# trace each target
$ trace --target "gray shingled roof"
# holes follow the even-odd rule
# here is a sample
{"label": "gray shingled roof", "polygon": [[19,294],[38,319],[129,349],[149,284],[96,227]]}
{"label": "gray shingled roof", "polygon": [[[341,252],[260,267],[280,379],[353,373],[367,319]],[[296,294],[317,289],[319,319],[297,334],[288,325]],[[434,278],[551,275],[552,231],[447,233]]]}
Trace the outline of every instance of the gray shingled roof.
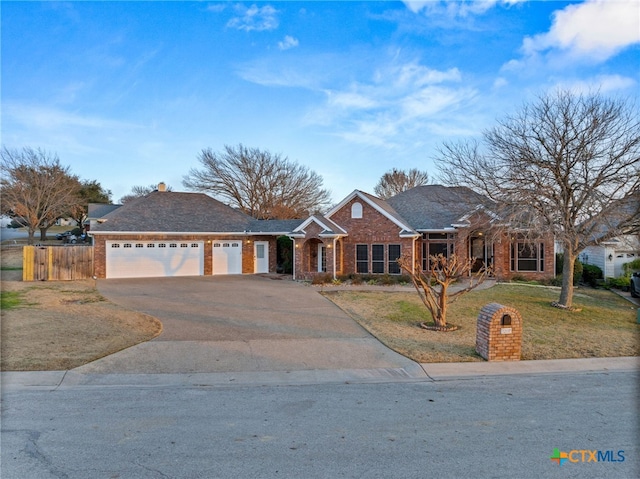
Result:
{"label": "gray shingled roof", "polygon": [[202,193],[172,192],[155,191],[143,197],[132,200],[104,217],[107,221],[94,227],[93,232],[109,231],[120,232],[242,232],[252,229],[253,218],[218,201]]}
{"label": "gray shingled roof", "polygon": [[122,206],[121,204],[109,204],[93,203],[89,203],[88,206],[88,215],[87,213],[88,218],[97,219],[103,217]]}
{"label": "gray shingled roof", "polygon": [[304,221],[303,219],[283,220],[277,220],[273,219],[267,220],[259,220],[253,219],[250,226],[250,231],[256,233],[260,232],[267,233],[287,233],[291,232],[296,228]]}
{"label": "gray shingled roof", "polygon": [[459,221],[461,217],[473,211],[477,206],[481,205],[492,210],[493,203],[487,198],[465,187],[447,187],[439,185],[426,185],[410,189],[386,200],[386,203],[412,227],[416,230],[438,230],[450,227]]}

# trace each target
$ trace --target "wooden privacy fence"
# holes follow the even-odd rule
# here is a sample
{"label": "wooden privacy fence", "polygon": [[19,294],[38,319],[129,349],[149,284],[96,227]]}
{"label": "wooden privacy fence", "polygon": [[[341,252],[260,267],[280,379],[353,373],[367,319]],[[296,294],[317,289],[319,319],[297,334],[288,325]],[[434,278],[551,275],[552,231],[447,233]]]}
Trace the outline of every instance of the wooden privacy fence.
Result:
{"label": "wooden privacy fence", "polygon": [[64,246],[25,246],[23,250],[23,281],[49,281],[85,279],[92,278],[94,274],[94,246],[76,245],[66,245]]}

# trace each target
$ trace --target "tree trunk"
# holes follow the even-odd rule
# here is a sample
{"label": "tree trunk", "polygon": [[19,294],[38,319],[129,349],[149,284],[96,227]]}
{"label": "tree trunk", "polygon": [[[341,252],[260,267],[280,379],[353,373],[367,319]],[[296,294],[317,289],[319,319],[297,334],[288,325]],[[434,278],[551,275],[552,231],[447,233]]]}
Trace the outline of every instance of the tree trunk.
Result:
{"label": "tree trunk", "polygon": [[576,255],[571,253],[569,249],[565,248],[563,262],[562,285],[559,302],[558,300],[559,305],[569,308],[572,306],[572,302],[574,290],[573,280],[574,268],[576,257]]}
{"label": "tree trunk", "polygon": [[46,240],[46,236],[48,229],[49,228],[40,228],[40,241],[45,242]]}
{"label": "tree trunk", "polygon": [[446,318],[447,308],[447,285],[442,283],[441,288],[440,295],[438,299],[438,311],[437,317],[434,317],[434,321],[436,326],[440,328],[446,328],[447,324]]}

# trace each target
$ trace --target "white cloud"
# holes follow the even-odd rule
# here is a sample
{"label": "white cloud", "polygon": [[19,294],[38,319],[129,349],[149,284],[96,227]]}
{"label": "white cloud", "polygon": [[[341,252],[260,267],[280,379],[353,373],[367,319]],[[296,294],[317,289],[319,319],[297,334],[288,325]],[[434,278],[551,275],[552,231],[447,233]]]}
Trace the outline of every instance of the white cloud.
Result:
{"label": "white cloud", "polygon": [[484,13],[498,4],[503,4],[509,6],[529,0],[479,0],[457,1],[451,1],[445,0],[441,1],[433,0],[405,0],[404,2],[408,9],[415,13],[419,13],[424,10],[427,14],[440,15],[444,14],[454,17],[456,16],[463,17],[470,15],[476,15]]}
{"label": "white cloud", "polygon": [[557,50],[565,52],[574,57],[586,57],[599,61],[604,61],[628,46],[640,43],[640,3],[636,0],[589,0],[584,3],[571,5],[554,13],[552,26],[548,32],[524,39],[522,48],[525,54],[530,55],[551,50]]}
{"label": "white cloud", "polygon": [[218,3],[218,4],[209,5],[206,10],[211,12],[218,13],[219,13],[225,10],[226,6],[226,5],[222,3]]}
{"label": "white cloud", "polygon": [[451,122],[450,114],[461,105],[472,100],[476,94],[475,90],[461,85],[462,75],[457,68],[442,71],[429,68],[414,61],[402,64],[393,63],[380,68],[373,73],[370,82],[354,82],[344,89],[324,89],[326,97],[324,105],[307,115],[307,123],[321,125],[333,130],[335,135],[351,142],[375,146],[396,147],[408,141],[410,136],[417,133],[427,134],[433,126],[444,120]]}
{"label": "white cloud", "polygon": [[3,113],[10,119],[19,124],[41,129],[46,130],[64,129],[72,127],[77,128],[108,129],[123,129],[138,128],[135,124],[101,118],[96,116],[85,116],[49,107],[27,105],[15,103],[10,103],[3,106]]}
{"label": "white cloud", "polygon": [[299,43],[298,39],[288,35],[286,35],[283,41],[278,42],[278,46],[280,50],[287,50],[298,46],[300,44]]}
{"label": "white cloud", "polygon": [[605,93],[617,91],[635,87],[637,83],[635,79],[618,75],[601,75],[590,79],[582,80],[568,81],[564,80],[556,84],[555,87],[564,90],[570,90],[576,93],[587,93],[595,91],[600,91],[601,93]]}
{"label": "white cloud", "polygon": [[495,89],[499,89],[508,85],[508,81],[503,77],[499,77],[494,80],[493,87]]}
{"label": "white cloud", "polygon": [[239,15],[231,19],[227,24],[228,27],[246,31],[262,31],[273,30],[278,27],[279,22],[276,16],[278,12],[275,8],[270,5],[259,7],[255,4],[248,8],[243,5],[236,5],[235,8]]}

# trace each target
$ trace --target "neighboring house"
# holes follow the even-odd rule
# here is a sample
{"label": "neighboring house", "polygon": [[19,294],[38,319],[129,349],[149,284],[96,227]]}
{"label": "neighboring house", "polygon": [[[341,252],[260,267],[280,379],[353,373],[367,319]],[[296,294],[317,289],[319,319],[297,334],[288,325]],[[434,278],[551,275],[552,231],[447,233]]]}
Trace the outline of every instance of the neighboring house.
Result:
{"label": "neighboring house", "polygon": [[114,204],[92,203],[88,204],[87,216],[83,223],[86,232],[91,231],[105,216],[114,211],[122,206],[121,204]]}
{"label": "neighboring house", "polygon": [[302,222],[289,236],[294,239],[294,278],[301,279],[320,273],[327,273],[334,276],[354,273],[365,274],[401,274],[396,259],[405,253],[411,254],[417,264],[427,270],[430,255],[454,253],[463,258],[477,258],[473,269],[477,270],[485,263],[493,267],[493,275],[501,280],[518,276],[533,279],[552,278],[555,273],[554,239],[550,234],[532,240],[498,227],[499,219],[491,209],[493,205],[488,199],[466,188],[427,185],[414,188],[399,194],[385,201],[359,190],[354,191],[324,216],[315,215]]}
{"label": "neighboring house", "polygon": [[276,270],[276,238],[291,231],[301,221],[256,220],[204,194],[170,192],[160,189],[145,196],[131,201],[97,219],[89,232],[94,239],[94,275],[99,278],[111,278],[185,276],[228,274],[265,273]]}
{"label": "neighboring house", "polygon": [[594,246],[587,247],[580,255],[579,258],[582,263],[594,265],[600,267],[605,278],[612,277],[618,277],[624,275],[623,265],[640,258],[640,240],[638,235],[623,235]]}
{"label": "neighboring house", "polygon": [[276,239],[284,234],[294,240],[294,279],[306,279],[318,274],[341,275],[353,274],[401,274],[396,258],[408,252],[424,270],[428,267],[430,255],[455,253],[463,258],[476,257],[475,270],[487,263],[493,267],[494,276],[501,279],[521,276],[533,279],[553,277],[555,269],[554,239],[548,235],[535,240],[528,240],[497,227],[499,219],[491,209],[493,203],[468,189],[428,185],[409,190],[385,201],[356,189],[325,215],[314,215],[304,220],[256,220],[204,194],[155,191],[144,197],[133,200],[101,217],[91,229],[95,247],[95,275],[100,278],[262,273],[276,271]]}
{"label": "neighboring house", "polygon": [[69,218],[60,218],[56,220],[56,225],[59,226],[77,226],[77,224],[76,220]]}

